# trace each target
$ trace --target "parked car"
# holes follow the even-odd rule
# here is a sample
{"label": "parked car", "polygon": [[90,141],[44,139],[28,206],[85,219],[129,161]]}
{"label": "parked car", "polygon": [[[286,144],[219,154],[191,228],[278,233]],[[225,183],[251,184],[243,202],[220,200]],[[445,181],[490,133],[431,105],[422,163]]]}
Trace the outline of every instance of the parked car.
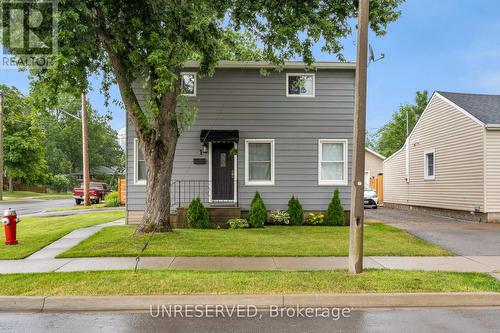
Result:
{"label": "parked car", "polygon": [[366,207],[370,207],[374,209],[378,209],[378,198],[376,192],[367,184],[365,184],[364,189],[364,206]]}
{"label": "parked car", "polygon": [[[106,187],[108,186],[104,183],[98,182],[90,182],[89,188],[89,192],[91,203],[98,203],[104,200],[104,197],[112,191]],[[80,205],[84,200],[84,193],[83,184],[81,184],[80,187],[73,189],[73,197],[75,200],[76,205]]]}

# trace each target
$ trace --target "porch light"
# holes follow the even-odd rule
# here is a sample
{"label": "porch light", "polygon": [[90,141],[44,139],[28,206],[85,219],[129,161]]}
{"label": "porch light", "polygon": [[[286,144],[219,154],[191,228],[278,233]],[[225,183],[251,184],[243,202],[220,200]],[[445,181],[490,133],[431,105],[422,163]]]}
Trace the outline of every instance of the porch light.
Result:
{"label": "porch light", "polygon": [[200,155],[203,155],[208,153],[208,144],[206,143],[202,143],[200,150]]}

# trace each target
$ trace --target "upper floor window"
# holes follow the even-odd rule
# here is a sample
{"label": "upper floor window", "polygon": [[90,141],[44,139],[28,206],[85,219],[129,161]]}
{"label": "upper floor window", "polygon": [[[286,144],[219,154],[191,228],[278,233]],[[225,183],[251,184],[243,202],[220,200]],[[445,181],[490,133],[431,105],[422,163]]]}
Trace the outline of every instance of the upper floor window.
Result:
{"label": "upper floor window", "polygon": [[320,139],[318,147],[318,185],[348,185],[347,179],[348,175],[347,168],[347,140],[325,139]]}
{"label": "upper floor window", "polygon": [[315,74],[307,74],[299,73],[297,74],[293,73],[287,73],[286,78],[286,97],[315,97]]}
{"label": "upper floor window", "polygon": [[431,180],[435,179],[435,150],[429,150],[424,152],[424,179]]}
{"label": "upper floor window", "polygon": [[181,73],[181,89],[182,95],[189,96],[196,96],[197,82],[197,78],[196,73],[192,72],[185,72]]}
{"label": "upper floor window", "polygon": [[146,182],[147,175],[146,162],[141,148],[140,147],[137,139],[135,139],[134,144],[134,183],[137,184],[145,184]]}
{"label": "upper floor window", "polygon": [[245,141],[245,185],[274,185],[274,139],[249,139]]}

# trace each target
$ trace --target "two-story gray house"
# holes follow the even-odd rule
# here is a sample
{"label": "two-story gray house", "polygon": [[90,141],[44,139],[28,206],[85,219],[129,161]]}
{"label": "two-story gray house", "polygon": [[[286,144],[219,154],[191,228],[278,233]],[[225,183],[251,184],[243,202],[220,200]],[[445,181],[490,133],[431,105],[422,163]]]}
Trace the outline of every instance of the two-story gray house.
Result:
{"label": "two-story gray house", "polygon": [[[350,189],[353,117],[354,111],[354,85],[355,63],[319,62],[314,64],[315,71],[306,71],[303,62],[287,62],[282,71],[275,71],[268,63],[223,61],[218,66],[213,77],[198,77],[196,62],[187,63],[183,74],[183,91],[199,108],[196,122],[179,137],[175,156],[171,190],[173,215],[198,195],[207,207],[220,211],[227,210],[225,217],[247,211],[255,192],[259,191],[268,209],[286,209],[288,201],[293,194],[299,198],[305,211],[325,211],[335,188],[339,188],[345,211],[350,209]],[[144,208],[146,173],[144,159],[138,147],[134,129],[128,121],[127,128],[127,223],[139,223]],[[262,74],[263,67],[269,69],[267,76]]]}

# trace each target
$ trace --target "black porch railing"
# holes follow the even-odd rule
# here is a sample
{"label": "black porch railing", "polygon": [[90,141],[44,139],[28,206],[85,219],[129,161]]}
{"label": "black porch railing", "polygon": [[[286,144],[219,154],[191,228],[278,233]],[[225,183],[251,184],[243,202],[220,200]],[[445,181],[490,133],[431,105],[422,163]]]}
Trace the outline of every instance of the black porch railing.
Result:
{"label": "black porch railing", "polygon": [[194,198],[199,197],[202,203],[210,203],[210,199],[213,202],[234,202],[235,194],[234,181],[219,181],[213,182],[206,180],[176,180],[171,182],[171,207],[180,207],[183,205],[189,204]]}

